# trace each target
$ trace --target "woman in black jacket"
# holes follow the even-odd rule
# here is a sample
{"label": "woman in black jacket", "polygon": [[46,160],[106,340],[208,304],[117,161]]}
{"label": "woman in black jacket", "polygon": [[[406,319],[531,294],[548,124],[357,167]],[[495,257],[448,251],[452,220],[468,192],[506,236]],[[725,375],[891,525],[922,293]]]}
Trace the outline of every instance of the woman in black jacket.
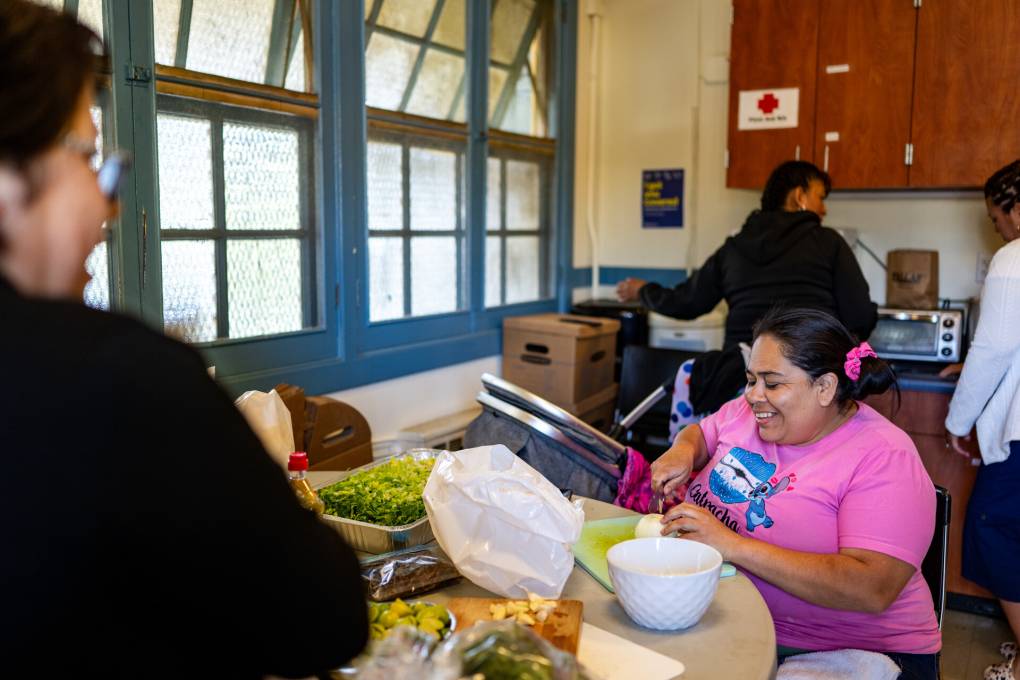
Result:
{"label": "woman in black jacket", "polygon": [[225,393],[208,376],[198,353],[124,316],[87,309],[81,297],[85,258],[102,236],[101,225],[115,210],[88,163],[95,151],[96,131],[89,113],[98,68],[105,60],[99,38],[68,15],[21,0],[2,0],[0,8],[0,353],[4,360],[5,387],[0,393],[0,440],[3,446],[3,472],[0,476],[0,654],[4,677],[163,678],[306,676],[339,666],[365,647],[368,617],[356,556],[337,533],[299,505],[281,470],[270,458]]}
{"label": "woman in black jacket", "polygon": [[729,305],[723,355],[709,355],[695,363],[690,390],[695,413],[713,411],[736,393],[743,381],[743,366],[736,349],[740,342],[750,343],[754,323],[773,307],[814,308],[832,313],[856,336],[866,340],[877,322],[877,309],[857,261],[844,239],[834,230],[820,225],[826,213],[824,202],[832,186],[828,174],[806,161],[787,161],[778,166],[769,176],[761,200],[761,209],[751,213],[739,233],[730,237],[688,280],[672,289],[638,279],[627,279],[619,283],[616,291],[621,301],[639,300],[650,310],[679,319],[693,319],[711,311],[722,299]]}

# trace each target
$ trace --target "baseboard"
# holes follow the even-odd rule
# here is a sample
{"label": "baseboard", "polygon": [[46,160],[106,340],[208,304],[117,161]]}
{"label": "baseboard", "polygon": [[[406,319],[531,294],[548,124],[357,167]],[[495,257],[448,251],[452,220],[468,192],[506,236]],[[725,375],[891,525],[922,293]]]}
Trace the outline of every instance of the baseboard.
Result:
{"label": "baseboard", "polygon": [[948,592],[947,595],[946,605],[948,609],[986,616],[995,618],[1004,619],[1004,615],[1000,605],[996,600],[987,598]]}

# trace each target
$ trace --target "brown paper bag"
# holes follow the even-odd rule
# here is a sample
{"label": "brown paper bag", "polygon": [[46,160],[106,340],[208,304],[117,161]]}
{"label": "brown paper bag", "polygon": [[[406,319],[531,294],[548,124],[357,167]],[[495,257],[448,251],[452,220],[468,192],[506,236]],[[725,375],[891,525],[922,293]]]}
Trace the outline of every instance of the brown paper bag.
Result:
{"label": "brown paper bag", "polygon": [[886,306],[894,308],[913,309],[937,309],[939,294],[939,277],[938,252],[925,250],[892,250],[887,253],[887,273]]}

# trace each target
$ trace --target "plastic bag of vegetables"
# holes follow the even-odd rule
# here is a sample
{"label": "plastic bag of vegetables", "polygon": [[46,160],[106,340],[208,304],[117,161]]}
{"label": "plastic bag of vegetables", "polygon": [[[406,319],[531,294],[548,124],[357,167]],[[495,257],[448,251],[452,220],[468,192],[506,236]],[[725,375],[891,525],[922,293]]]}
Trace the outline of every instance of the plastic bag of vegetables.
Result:
{"label": "plastic bag of vegetables", "polygon": [[526,627],[506,620],[479,623],[461,632],[456,633],[435,649],[431,657],[431,680],[456,680],[460,678],[483,677],[487,680],[591,680],[591,676],[580,665],[575,657],[558,649]]}

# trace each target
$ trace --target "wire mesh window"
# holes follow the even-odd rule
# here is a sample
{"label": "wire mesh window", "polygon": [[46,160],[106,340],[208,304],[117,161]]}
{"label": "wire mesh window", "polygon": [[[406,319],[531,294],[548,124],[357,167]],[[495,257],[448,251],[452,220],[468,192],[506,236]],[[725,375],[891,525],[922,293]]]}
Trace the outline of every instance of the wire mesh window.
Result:
{"label": "wire mesh window", "polygon": [[270,335],[300,330],[317,325],[315,233],[313,214],[312,143],[315,123],[307,118],[161,95],[158,99],[157,138],[164,326],[169,334],[191,342]]}
{"label": "wire mesh window", "polygon": [[306,34],[310,29],[310,0],[154,0],[153,9],[155,61],[159,65],[251,83],[263,84],[298,91],[311,91],[312,45]]}
{"label": "wire mesh window", "polygon": [[423,139],[409,135],[374,133],[368,142],[367,164],[369,249],[369,321],[377,321],[450,312],[464,308],[464,218],[463,207],[464,157],[462,143]]}
{"label": "wire mesh window", "polygon": [[549,124],[550,100],[554,71],[551,57],[554,53],[555,32],[553,28],[554,6],[552,0],[494,0],[491,13],[489,96],[490,126],[497,129],[535,137],[551,137],[551,128]]}
{"label": "wire mesh window", "polygon": [[548,186],[551,165],[547,159],[499,151],[488,158],[487,177],[487,215],[485,303],[487,307],[539,300],[549,296],[550,242]]}
{"label": "wire mesh window", "polygon": [[465,0],[366,0],[366,102],[368,106],[462,123],[465,119],[464,92]]}

